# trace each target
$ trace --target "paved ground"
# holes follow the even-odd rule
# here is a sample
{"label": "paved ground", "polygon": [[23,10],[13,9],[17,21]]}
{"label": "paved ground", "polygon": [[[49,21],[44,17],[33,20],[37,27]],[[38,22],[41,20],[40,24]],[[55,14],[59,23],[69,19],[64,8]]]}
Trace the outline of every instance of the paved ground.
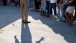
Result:
{"label": "paved ground", "polygon": [[32,22],[29,24],[22,24],[21,21],[20,7],[8,6],[0,6],[0,43],[76,43],[76,36],[74,32],[75,32],[75,28],[74,27],[76,26],[69,26],[71,27],[67,26],[67,24],[62,22],[54,21],[48,18],[40,16],[41,15],[37,12],[35,12],[29,11],[29,18],[28,16],[29,19],[28,20]]}

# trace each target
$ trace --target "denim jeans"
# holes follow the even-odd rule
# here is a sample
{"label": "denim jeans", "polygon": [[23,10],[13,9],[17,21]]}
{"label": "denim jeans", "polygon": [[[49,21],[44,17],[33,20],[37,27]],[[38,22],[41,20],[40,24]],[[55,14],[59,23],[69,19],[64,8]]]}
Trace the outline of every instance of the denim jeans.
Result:
{"label": "denim jeans", "polygon": [[54,15],[56,15],[56,3],[50,3],[50,13],[52,16],[53,12],[52,14],[52,7],[54,11]]}
{"label": "denim jeans", "polygon": [[63,14],[64,18],[66,18],[64,14],[68,6],[68,4],[65,4],[63,10]]}
{"label": "denim jeans", "polygon": [[29,4],[28,2],[29,6],[29,8],[33,10],[34,10],[34,1],[33,0],[31,1],[29,0]]}
{"label": "denim jeans", "polygon": [[44,12],[46,12],[46,2],[45,2],[41,4],[41,10]]}
{"label": "denim jeans", "polygon": [[62,20],[64,16],[62,15],[64,15],[63,12],[62,4],[61,3],[58,7],[57,5],[58,11],[58,17],[61,21]]}

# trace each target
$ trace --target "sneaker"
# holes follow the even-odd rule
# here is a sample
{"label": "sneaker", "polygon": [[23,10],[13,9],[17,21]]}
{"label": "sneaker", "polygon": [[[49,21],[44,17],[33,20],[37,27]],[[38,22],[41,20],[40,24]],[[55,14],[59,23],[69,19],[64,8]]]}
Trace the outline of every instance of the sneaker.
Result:
{"label": "sneaker", "polygon": [[59,17],[58,19],[57,17],[56,21],[60,21]]}

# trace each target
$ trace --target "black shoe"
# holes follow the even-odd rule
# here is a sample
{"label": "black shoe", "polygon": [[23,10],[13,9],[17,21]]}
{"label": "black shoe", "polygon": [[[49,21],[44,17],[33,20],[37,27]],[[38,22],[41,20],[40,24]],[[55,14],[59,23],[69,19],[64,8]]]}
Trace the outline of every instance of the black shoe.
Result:
{"label": "black shoe", "polygon": [[21,22],[24,23],[24,21]]}
{"label": "black shoe", "polygon": [[32,23],[29,21],[25,22],[23,23]]}

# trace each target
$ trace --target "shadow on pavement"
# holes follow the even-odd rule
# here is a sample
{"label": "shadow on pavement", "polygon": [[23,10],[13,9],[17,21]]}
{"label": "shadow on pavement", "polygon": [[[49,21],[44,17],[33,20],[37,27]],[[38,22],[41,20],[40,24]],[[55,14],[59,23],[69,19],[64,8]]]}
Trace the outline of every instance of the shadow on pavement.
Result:
{"label": "shadow on pavement", "polygon": [[32,38],[30,30],[28,24],[22,24],[21,36],[21,43],[32,43]]}
{"label": "shadow on pavement", "polygon": [[44,38],[43,36],[39,41],[36,41],[36,43],[41,43],[42,40],[43,42]]}
{"label": "shadow on pavement", "polygon": [[9,6],[0,6],[0,29],[1,29],[12,23],[13,25],[13,21],[14,22],[21,18],[20,12],[20,8],[19,7]]}
{"label": "shadow on pavement", "polygon": [[69,43],[76,43],[76,36],[74,32],[75,29],[72,27],[67,26],[67,24],[62,22],[54,21],[48,18],[40,16],[40,14],[36,12],[30,12],[29,17],[30,15],[33,19],[38,20],[39,20],[44,24],[45,24],[51,28],[52,28],[53,31],[57,34],[59,34],[64,37],[65,40]]}
{"label": "shadow on pavement", "polygon": [[16,35],[14,36],[15,40],[15,43],[19,43],[19,42]]}

